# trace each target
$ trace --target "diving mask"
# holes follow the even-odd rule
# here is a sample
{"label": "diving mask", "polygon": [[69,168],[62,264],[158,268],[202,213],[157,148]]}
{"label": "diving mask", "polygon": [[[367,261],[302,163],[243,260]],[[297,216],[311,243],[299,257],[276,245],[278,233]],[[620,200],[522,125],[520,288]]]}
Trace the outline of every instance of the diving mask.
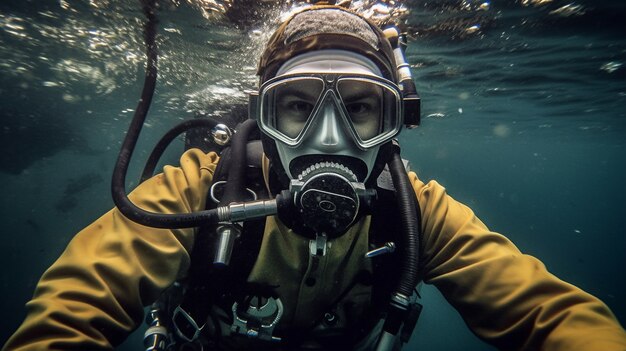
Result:
{"label": "diving mask", "polygon": [[335,50],[324,50],[298,56],[283,65],[275,78],[266,81],[260,88],[258,97],[257,118],[261,131],[276,141],[276,146],[282,165],[290,178],[295,179],[301,170],[296,160],[304,156],[337,156],[356,160],[360,181],[364,181],[372,171],[380,145],[397,135],[402,125],[402,94],[397,85],[381,76],[380,70],[367,58],[350,52]]}
{"label": "diving mask", "polygon": [[[380,144],[395,136],[401,127],[401,96],[397,86],[383,78],[371,76],[337,73],[291,75],[278,77],[268,81],[261,89],[259,97],[261,102],[259,122],[262,130],[274,138],[289,146],[298,146],[310,133],[324,132],[326,128],[343,128],[358,147],[364,150]],[[334,115],[332,120],[327,119],[330,114]],[[330,133],[326,138],[331,138],[335,135]]]}

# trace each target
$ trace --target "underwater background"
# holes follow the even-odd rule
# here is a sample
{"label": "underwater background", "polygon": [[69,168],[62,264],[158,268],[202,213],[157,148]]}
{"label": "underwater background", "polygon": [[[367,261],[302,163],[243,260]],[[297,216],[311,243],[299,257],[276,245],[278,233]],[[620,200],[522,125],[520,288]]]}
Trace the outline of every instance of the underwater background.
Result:
{"label": "underwater background", "polygon": [[[408,58],[422,101],[422,126],[402,133],[403,156],[423,180],[437,179],[455,199],[469,205],[490,228],[509,237],[523,252],[540,258],[552,273],[604,300],[622,323],[626,323],[626,118],[626,1],[499,0],[493,1],[363,1],[352,2],[352,7],[378,21],[397,20],[409,36]],[[138,1],[83,0],[35,1],[3,0],[0,4],[0,214],[2,226],[0,344],[4,342],[24,319],[25,307],[41,274],[61,253],[73,235],[111,208],[110,180],[117,153],[139,97],[144,76],[143,16]],[[145,160],[160,136],[180,121],[202,115],[222,118],[247,102],[244,90],[254,88],[256,58],[279,19],[301,4],[293,1],[163,0],[159,13],[159,78],[154,100],[129,172],[128,190],[136,185]],[[432,286],[421,286],[423,311],[407,350],[493,350],[470,332],[459,315]],[[142,350],[142,327],[117,349]],[[162,163],[176,164],[184,145],[179,139],[164,156]]]}

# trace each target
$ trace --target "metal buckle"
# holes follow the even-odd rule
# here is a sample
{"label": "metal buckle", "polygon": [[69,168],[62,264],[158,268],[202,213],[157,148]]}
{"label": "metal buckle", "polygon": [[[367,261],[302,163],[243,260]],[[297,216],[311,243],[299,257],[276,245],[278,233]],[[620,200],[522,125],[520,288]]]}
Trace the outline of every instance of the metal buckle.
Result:
{"label": "metal buckle", "polygon": [[[188,342],[192,342],[196,340],[199,336],[201,332],[205,325],[199,327],[195,320],[179,305],[174,311],[174,313],[172,317],[172,321],[175,327],[176,333],[179,337]],[[178,317],[182,317],[184,322],[189,323],[184,329],[179,326],[177,322]],[[184,334],[183,330],[188,330],[190,329],[194,330],[194,334],[190,337],[190,336]]]}
{"label": "metal buckle", "polygon": [[[258,306],[248,305],[244,314],[250,317],[247,320],[238,314],[239,306],[238,302],[234,302],[232,307],[233,319],[233,323],[231,327],[231,332],[245,335],[251,338],[256,338],[269,341],[281,341],[281,337],[276,337],[272,335],[274,329],[282,317],[284,309],[280,298],[267,297],[267,301],[262,305]],[[257,299],[262,298],[257,296]]]}

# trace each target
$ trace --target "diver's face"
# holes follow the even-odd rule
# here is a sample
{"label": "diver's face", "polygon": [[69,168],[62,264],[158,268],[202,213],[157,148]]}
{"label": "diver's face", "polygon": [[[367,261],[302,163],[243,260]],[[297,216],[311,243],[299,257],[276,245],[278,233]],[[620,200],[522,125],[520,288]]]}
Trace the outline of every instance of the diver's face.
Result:
{"label": "diver's face", "polygon": [[[314,80],[310,81],[300,81],[296,84],[286,85],[277,96],[276,106],[277,122],[278,129],[291,138],[296,138],[310,118],[323,118],[328,119],[331,126],[337,126],[339,116],[335,116],[336,110],[329,106],[319,106],[318,111],[313,117],[314,110],[320,99],[325,94],[322,81]],[[380,130],[382,108],[381,104],[382,98],[381,88],[371,84],[362,84],[352,81],[346,82],[338,81],[336,90],[340,103],[344,105],[346,113],[349,118],[350,122],[361,139],[368,139],[378,134]],[[329,104],[334,100],[324,100],[323,104]]]}
{"label": "diver's face", "polygon": [[318,50],[296,56],[284,63],[278,70],[275,77],[263,83],[259,90],[258,121],[262,132],[275,141],[277,158],[272,160],[280,163],[289,179],[296,179],[310,164],[321,159],[342,164],[358,175],[359,182],[367,180],[375,165],[380,146],[398,133],[400,128],[401,94],[398,87],[384,78],[376,64],[364,56],[352,52],[340,50]]}

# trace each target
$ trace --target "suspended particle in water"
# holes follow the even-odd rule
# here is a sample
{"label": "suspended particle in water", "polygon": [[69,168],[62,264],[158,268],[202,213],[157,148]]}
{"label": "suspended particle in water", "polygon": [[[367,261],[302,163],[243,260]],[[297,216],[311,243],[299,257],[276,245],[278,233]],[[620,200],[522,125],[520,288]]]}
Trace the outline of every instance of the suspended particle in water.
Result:
{"label": "suspended particle in water", "polygon": [[618,62],[611,61],[611,62],[606,63],[601,66],[600,69],[609,73],[612,73],[617,70],[622,66],[622,64]]}
{"label": "suspended particle in water", "polygon": [[59,3],[60,7],[65,10],[70,10],[71,8],[68,2],[64,0],[60,0]]}
{"label": "suspended particle in water", "polygon": [[580,5],[571,4],[567,4],[555,10],[549,12],[550,15],[557,15],[563,17],[577,16],[581,16],[585,14],[585,12],[584,8]]}
{"label": "suspended particle in water", "polygon": [[480,25],[477,24],[469,27],[465,29],[465,32],[468,34],[472,34],[480,30]]}
{"label": "suspended particle in water", "polygon": [[551,0],[522,0],[522,5],[525,6],[532,5],[536,7],[545,5],[553,1]]}
{"label": "suspended particle in water", "polygon": [[173,33],[177,34],[182,35],[182,33],[179,29],[175,28],[164,28],[164,31],[171,33]]}
{"label": "suspended particle in water", "polygon": [[81,100],[81,97],[76,95],[72,95],[68,93],[64,93],[62,97],[63,100],[69,103],[73,103],[78,102]]}
{"label": "suspended particle in water", "polygon": [[444,118],[445,116],[445,114],[441,113],[433,113],[428,115],[427,114],[426,118]]}
{"label": "suspended particle in water", "polygon": [[502,124],[498,124],[500,125],[496,125],[493,129],[493,134],[496,136],[503,138],[510,136],[511,130],[509,126]]}

